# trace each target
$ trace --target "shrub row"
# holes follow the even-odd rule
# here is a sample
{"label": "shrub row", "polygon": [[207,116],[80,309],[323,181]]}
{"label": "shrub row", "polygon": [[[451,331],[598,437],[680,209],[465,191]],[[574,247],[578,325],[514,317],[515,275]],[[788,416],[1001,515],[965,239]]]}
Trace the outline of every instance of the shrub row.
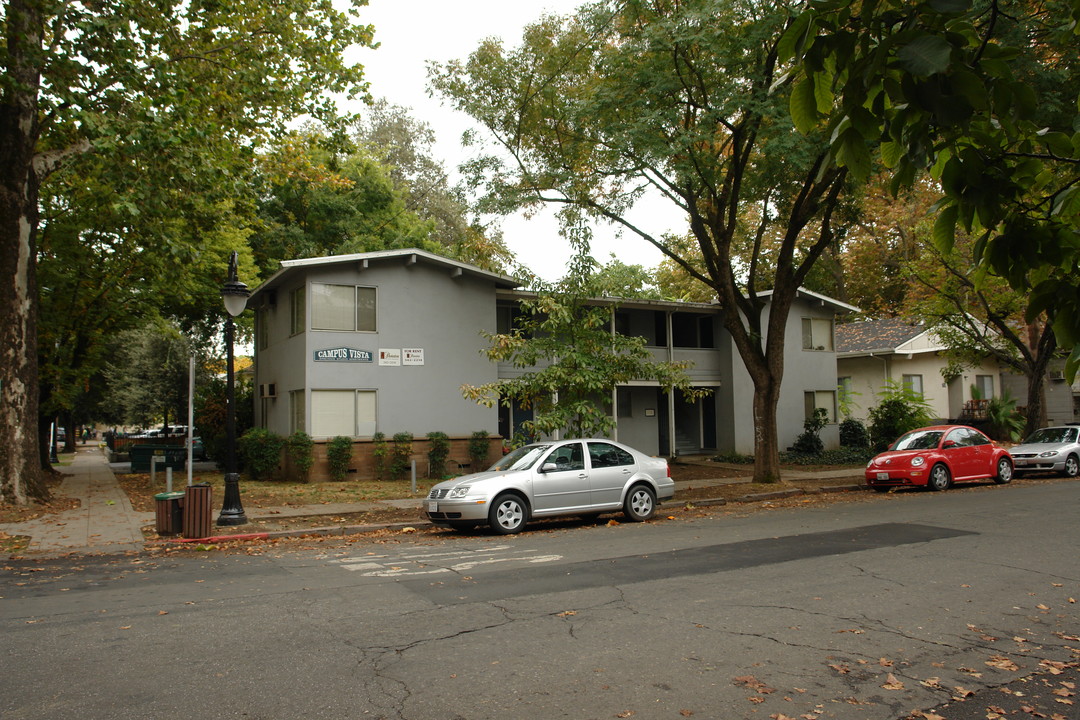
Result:
{"label": "shrub row", "polygon": [[[310,436],[301,431],[285,437],[262,428],[254,428],[247,431],[238,441],[238,452],[245,469],[251,478],[257,480],[271,479],[280,462],[282,450],[286,453],[290,466],[299,475],[288,479],[306,482],[314,462],[314,443]],[[389,442],[384,433],[378,432],[373,437],[372,453],[377,479],[403,480],[411,468],[411,458],[414,436],[407,432],[396,433]],[[351,464],[354,440],[346,436],[337,436],[328,441],[326,450],[330,477],[335,480],[344,480]],[[440,479],[447,477],[447,461],[450,449],[450,437],[443,432],[435,431],[427,434],[428,446],[429,478]],[[473,470],[486,469],[489,449],[488,432],[480,430],[473,433],[469,441],[468,450]]]}

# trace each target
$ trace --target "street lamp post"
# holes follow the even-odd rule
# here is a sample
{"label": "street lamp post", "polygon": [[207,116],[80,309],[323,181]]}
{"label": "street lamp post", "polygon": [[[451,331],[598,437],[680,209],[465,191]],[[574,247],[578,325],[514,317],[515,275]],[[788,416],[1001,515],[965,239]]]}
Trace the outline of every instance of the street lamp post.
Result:
{"label": "street lamp post", "polygon": [[227,314],[225,319],[226,369],[226,463],[224,481],[224,496],[222,508],[217,521],[218,526],[232,526],[246,524],[247,520],[242,504],[239,487],[239,475],[236,470],[236,433],[234,376],[233,361],[234,327],[233,318],[240,315],[244,310],[250,293],[247,286],[238,280],[237,275],[238,254],[234,251],[231,256],[229,264],[229,278],[222,288],[221,292]]}

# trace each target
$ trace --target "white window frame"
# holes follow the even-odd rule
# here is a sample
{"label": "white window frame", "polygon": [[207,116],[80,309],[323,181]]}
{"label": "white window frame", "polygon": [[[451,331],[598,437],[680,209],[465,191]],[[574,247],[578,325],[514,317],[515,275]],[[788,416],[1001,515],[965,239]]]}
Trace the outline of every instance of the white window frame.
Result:
{"label": "white window frame", "polygon": [[925,397],[924,382],[923,375],[919,374],[902,374],[902,386],[910,390],[921,397]]}
{"label": "white window frame", "polygon": [[[378,326],[378,293],[376,287],[339,283],[311,283],[311,329],[317,331],[376,333]],[[324,294],[323,288],[352,289],[351,314],[351,321],[338,322],[332,326],[330,322],[336,319],[328,316],[335,315],[344,318],[344,307],[334,308],[327,304],[320,304],[321,299],[329,296]],[[368,308],[362,307],[361,292],[366,296],[370,290],[370,304],[365,300],[364,305],[371,304],[371,322],[370,327],[360,322],[361,311]]]}
{"label": "white window frame", "polygon": [[367,437],[373,436],[377,428],[377,392],[372,389],[312,389],[311,394],[311,428],[310,435],[314,437],[332,437],[336,436]]}
{"label": "white window frame", "polygon": [[835,390],[819,390],[813,391],[809,390],[804,392],[804,419],[810,419],[813,409],[822,408],[827,411],[827,416],[826,420],[827,424],[835,424],[837,421],[837,394]]}
{"label": "white window frame", "polygon": [[290,429],[290,433],[294,433],[300,431],[307,432],[306,421],[306,393],[304,389],[289,391],[290,406],[289,409]]}
{"label": "white window frame", "polygon": [[302,286],[290,292],[290,337],[303,333],[306,329],[307,322],[306,313],[306,287]]}
{"label": "white window frame", "polygon": [[806,351],[829,352],[834,351],[834,322],[832,318],[804,317],[801,319],[802,335],[802,349]]}

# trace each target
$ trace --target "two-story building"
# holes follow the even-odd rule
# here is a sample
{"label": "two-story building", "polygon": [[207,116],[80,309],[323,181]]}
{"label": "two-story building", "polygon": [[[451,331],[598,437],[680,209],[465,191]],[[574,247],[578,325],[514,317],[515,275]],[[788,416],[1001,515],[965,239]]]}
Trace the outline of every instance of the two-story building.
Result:
{"label": "two-story building", "polygon": [[[433,430],[464,438],[479,430],[509,438],[529,416],[528,408],[487,408],[462,396],[461,385],[479,385],[514,376],[524,370],[491,362],[481,353],[488,343],[483,334],[509,331],[518,303],[526,296],[514,279],[419,250],[396,250],[281,262],[281,269],[255,290],[248,305],[256,311],[255,366],[257,424],[282,435],[301,429],[318,440],[340,435],[369,439],[374,433],[410,432],[419,439]],[[610,409],[617,422],[615,438],[651,454],[669,455],[717,451],[753,452],[752,383],[721,321],[718,305],[636,299],[596,301],[613,306],[613,331],[643,337],[657,360],[690,360],[693,386],[711,388],[712,394],[693,403],[650,382],[633,382],[612,389]],[[792,310],[787,331],[787,358],[779,411],[781,447],[790,445],[802,430],[803,419],[816,407],[824,407],[836,423],[836,365],[833,332],[834,316],[856,309],[818,294],[802,291]],[[828,447],[837,445],[836,425],[831,424],[822,435]]]}

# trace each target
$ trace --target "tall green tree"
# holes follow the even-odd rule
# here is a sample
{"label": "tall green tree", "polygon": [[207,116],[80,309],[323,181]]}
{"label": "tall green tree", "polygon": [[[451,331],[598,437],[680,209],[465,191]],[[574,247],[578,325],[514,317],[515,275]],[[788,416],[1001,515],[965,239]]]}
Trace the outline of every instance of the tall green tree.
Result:
{"label": "tall green tree", "polygon": [[1045,425],[1045,385],[1047,369],[1057,350],[1057,343],[1053,328],[1045,315],[1026,320],[1028,299],[1015,291],[1001,278],[986,274],[971,262],[971,239],[960,234],[953,247],[946,251],[929,245],[918,258],[906,266],[904,275],[911,284],[906,307],[908,313],[925,321],[949,348],[948,354],[962,364],[977,363],[989,356],[1027,379],[1025,436]]}
{"label": "tall green tree", "polygon": [[0,387],[0,499],[21,504],[44,494],[36,459],[37,375],[37,235],[40,191],[55,172],[74,157],[94,152],[134,171],[138,202],[127,206],[136,223],[142,208],[184,188],[190,176],[215,177],[220,188],[230,187],[234,168],[251,155],[265,133],[304,113],[326,118],[336,114],[331,93],[364,93],[361,68],[342,59],[348,47],[371,44],[372,28],[354,21],[365,0],[354,0],[342,11],[326,0],[288,0],[272,3],[243,0],[225,5],[204,1],[151,3],[133,0],[91,4],[66,1],[10,0],[3,5],[4,44],[0,45],[0,342]]}
{"label": "tall green tree", "polygon": [[258,211],[259,223],[250,243],[262,276],[276,272],[280,260],[408,247],[419,247],[438,252],[439,245],[428,239],[435,224],[409,209],[405,194],[395,185],[388,168],[365,148],[348,141],[339,144],[318,129],[292,133],[276,142],[261,159],[260,181],[264,188]]}
{"label": "tall green tree", "polygon": [[394,185],[404,194],[406,207],[433,226],[428,238],[444,248],[438,252],[495,272],[506,272],[515,262],[498,229],[482,226],[477,219],[471,219],[472,210],[464,187],[452,186],[443,162],[434,156],[435,133],[431,126],[412,117],[405,108],[389,104],[386,100],[378,100],[366,108],[356,126],[355,140],[383,162]]}
{"label": "tall green tree", "polygon": [[[608,221],[658,248],[688,274],[714,290],[723,310],[723,322],[754,384],[755,480],[774,481],[780,476],[776,410],[783,378],[785,327],[797,291],[836,234],[831,218],[845,188],[846,171],[829,162],[824,137],[808,141],[793,131],[788,115],[788,82],[778,61],[778,44],[794,9],[788,4],[753,0],[629,0],[591,3],[569,19],[546,18],[526,29],[521,46],[508,51],[497,41],[486,41],[467,60],[434,67],[433,86],[485,127],[494,147],[467,166],[471,186],[488,190],[480,209],[501,212],[547,204],[560,206],[564,225],[574,226],[583,216]],[[687,255],[684,246],[631,219],[630,210],[646,190],[659,194],[685,214],[697,252]],[[777,238],[768,250],[770,297],[762,296],[759,263],[766,253],[758,232]],[[759,224],[749,229],[740,222],[742,208],[749,203],[761,208]]]}
{"label": "tall green tree", "polygon": [[146,428],[163,425],[186,424],[189,384],[189,359],[194,352],[199,355],[196,362],[196,370],[200,377],[196,385],[203,387],[209,379],[205,355],[199,354],[188,339],[174,327],[164,323],[150,323],[114,336],[111,346],[110,360],[107,365],[105,375],[111,402],[122,415],[125,424]]}
{"label": "tall green tree", "polygon": [[937,205],[933,240],[946,253],[953,247],[958,227],[975,238],[974,260],[1006,279],[1012,288],[1030,299],[1024,315],[1029,322],[1047,312],[1058,343],[1072,351],[1067,367],[1072,376],[1080,365],[1080,180],[1080,0],[942,0],[934,2],[827,0],[807,4],[783,39],[781,61],[795,61],[796,86],[791,97],[791,115],[801,130],[813,134],[824,128],[831,139],[831,159],[861,180],[870,176],[875,155],[892,170],[895,190],[911,185],[927,170],[940,184],[943,197]]}
{"label": "tall green tree", "polygon": [[626,337],[612,331],[612,316],[616,303],[596,304],[593,299],[604,293],[607,278],[598,273],[594,259],[580,252],[573,258],[568,274],[558,283],[542,288],[533,299],[522,301],[517,325],[508,332],[486,336],[492,343],[485,353],[491,361],[509,363],[525,371],[519,376],[478,386],[462,386],[463,395],[489,407],[515,402],[534,411],[533,418],[523,425],[529,435],[550,435],[560,431],[572,437],[607,436],[616,424],[608,406],[615,387],[633,380],[656,380],[663,389],[677,388],[693,399],[702,393],[692,389],[685,362],[655,362],[642,337]]}

